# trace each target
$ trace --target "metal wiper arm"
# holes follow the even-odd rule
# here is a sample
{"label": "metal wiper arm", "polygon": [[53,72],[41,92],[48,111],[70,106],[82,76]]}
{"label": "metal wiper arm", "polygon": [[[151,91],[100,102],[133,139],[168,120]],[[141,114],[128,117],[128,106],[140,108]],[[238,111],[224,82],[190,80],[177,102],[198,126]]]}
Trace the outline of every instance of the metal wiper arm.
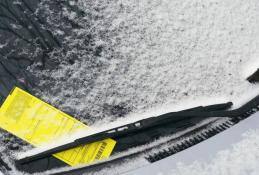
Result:
{"label": "metal wiper arm", "polygon": [[73,148],[81,145],[98,141],[109,138],[115,139],[124,136],[143,130],[170,122],[175,122],[190,118],[198,117],[202,117],[206,118],[211,117],[237,117],[241,115],[249,113],[249,114],[253,112],[253,108],[258,108],[259,102],[259,96],[256,97],[241,107],[237,109],[233,110],[226,110],[232,106],[232,102],[225,103],[223,104],[219,104],[202,107],[201,106],[177,112],[172,112],[168,113],[155,117],[144,119],[125,125],[104,131],[91,135],[77,139],[72,142],[35,154],[18,160],[17,161],[18,164],[24,164],[49,156],[53,154]]}

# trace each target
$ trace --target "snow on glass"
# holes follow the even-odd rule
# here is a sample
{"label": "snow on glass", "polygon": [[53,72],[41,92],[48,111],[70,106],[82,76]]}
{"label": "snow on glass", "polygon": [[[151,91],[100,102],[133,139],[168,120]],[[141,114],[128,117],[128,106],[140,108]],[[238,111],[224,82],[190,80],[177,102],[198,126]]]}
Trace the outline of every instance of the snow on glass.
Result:
{"label": "snow on glass", "polygon": [[[79,16],[67,8],[62,8],[59,14],[54,13],[49,0],[43,0],[37,12],[39,13],[45,10],[45,17],[55,30],[52,31],[62,37],[67,50],[64,55],[63,50],[55,49],[49,54],[53,61],[61,62],[55,69],[40,70],[34,64],[28,69],[40,80],[39,87],[51,87],[50,91],[35,89],[37,95],[52,104],[65,111],[69,111],[80,121],[91,124],[97,127],[101,124],[106,125],[111,122],[117,120],[118,124],[170,111],[174,111],[190,107],[228,101],[238,102],[236,107],[252,97],[259,92],[259,88],[244,81],[247,75],[259,66],[258,57],[259,32],[258,28],[259,6],[256,0],[245,1],[241,0],[201,0],[197,1],[183,0],[120,0],[108,1],[104,0],[88,1],[81,0],[77,2],[71,1],[70,5],[78,7],[88,15],[84,16]],[[63,25],[59,21],[61,12],[68,19],[80,24],[80,28],[61,30]],[[252,133],[246,139],[252,139],[257,136]],[[136,161],[131,166],[141,166]],[[69,35],[64,34],[69,30]]]}

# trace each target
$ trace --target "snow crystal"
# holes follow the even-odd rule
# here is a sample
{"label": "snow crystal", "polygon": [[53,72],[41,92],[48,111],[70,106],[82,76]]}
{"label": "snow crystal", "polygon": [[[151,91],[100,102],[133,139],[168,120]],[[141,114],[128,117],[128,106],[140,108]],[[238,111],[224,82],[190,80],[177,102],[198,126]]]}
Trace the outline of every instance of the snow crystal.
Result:
{"label": "snow crystal", "polygon": [[242,140],[238,143],[234,145],[232,149],[220,151],[211,162],[204,162],[198,161],[188,165],[182,163],[178,163],[177,168],[168,172],[169,173],[163,173],[163,175],[169,174],[172,175],[187,175],[192,174],[197,175],[195,174],[210,175],[213,171],[213,175],[254,175],[258,174],[259,170],[259,130],[252,130],[247,132]]}
{"label": "snow crystal", "polygon": [[[48,91],[41,91],[36,89],[38,95],[64,111],[72,111],[76,118],[86,123],[90,123],[97,127],[115,120],[123,122],[132,121],[133,117],[143,118],[169,111],[174,111],[197,105],[218,102],[232,101],[237,102],[234,107],[238,107],[246,101],[259,93],[259,87],[248,83],[245,78],[258,68],[259,45],[259,32],[258,27],[259,5],[257,0],[200,0],[196,1],[184,0],[123,0],[107,1],[103,0],[89,1],[79,0],[78,4],[83,11],[91,14],[87,22],[81,21],[82,28],[77,30],[82,39],[67,37],[67,41],[72,48],[66,57],[72,58],[76,55],[79,60],[71,65],[64,63],[57,69],[44,71],[35,69],[30,69],[40,80],[39,86],[53,88]],[[213,162],[207,166],[201,162],[190,166],[180,165],[176,173],[189,174],[194,172],[202,174],[205,169],[212,170],[219,174],[236,174],[235,170],[227,172],[220,167],[221,163],[228,163],[230,159],[236,165],[240,165],[240,169],[244,168],[242,172],[255,173],[259,171],[256,165],[259,161],[256,157],[258,151],[255,144],[251,143],[251,152],[247,157],[240,155],[240,158],[245,160],[244,164],[238,164],[239,159],[234,159],[230,153],[223,153],[216,158],[220,163]],[[95,56],[87,55],[89,51],[79,51],[78,47],[86,48],[90,47],[84,38],[89,38],[94,41],[90,48],[96,52]],[[257,140],[258,131],[253,131],[244,142],[248,143],[250,138]],[[239,155],[243,142],[230,152],[234,155]],[[72,14],[66,14],[72,18],[76,16]],[[250,170],[244,169],[246,165]],[[58,59],[63,62],[63,57]]]}
{"label": "snow crystal", "polygon": [[[119,117],[115,115],[117,108],[121,113],[121,117],[126,116],[128,112],[137,113],[147,112],[153,109],[165,108],[169,111],[174,111],[174,106],[183,101],[195,101],[201,98],[213,99],[220,98],[228,101],[238,99],[248,92],[259,92],[258,86],[251,85],[245,79],[257,66],[259,32],[257,23],[258,13],[258,4],[256,0],[246,1],[241,0],[235,1],[230,0],[224,1],[219,0],[181,1],[156,0],[152,1],[148,0],[138,1],[133,0],[108,2],[100,0],[92,2],[79,1],[81,9],[87,12],[91,12],[97,16],[91,28],[80,29],[82,37],[91,34],[95,41],[96,50],[102,52],[101,57],[92,59],[87,57],[86,53],[77,53],[76,49],[71,51],[71,56],[84,54],[76,64],[62,66],[57,70],[43,72],[34,70],[34,74],[39,76],[41,86],[48,85],[50,80],[55,82],[51,91],[38,91],[39,95],[62,110],[73,111],[74,116],[82,121],[92,124],[102,119],[112,121]],[[83,41],[70,39],[72,44],[80,43],[83,48]],[[41,79],[42,73],[47,77],[51,76],[52,80]],[[89,26],[89,21],[87,24],[82,22],[81,26]],[[98,12],[94,9],[103,9]],[[97,15],[101,13],[102,17]]]}

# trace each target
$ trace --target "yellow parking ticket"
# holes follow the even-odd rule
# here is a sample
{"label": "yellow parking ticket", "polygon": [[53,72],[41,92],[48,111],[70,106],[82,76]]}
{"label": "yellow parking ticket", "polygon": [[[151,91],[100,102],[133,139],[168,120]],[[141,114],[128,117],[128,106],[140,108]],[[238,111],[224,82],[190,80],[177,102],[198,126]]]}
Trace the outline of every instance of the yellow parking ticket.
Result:
{"label": "yellow parking ticket", "polygon": [[[21,89],[16,87],[7,98],[0,109],[0,127],[35,146],[39,146],[54,142],[62,137],[71,135],[80,130],[89,127],[72,117],[59,110],[35,97],[26,92]],[[109,157],[112,152],[115,145],[116,141],[109,139],[104,140],[84,145],[54,154],[52,155],[72,166],[82,164],[90,163],[96,160],[100,160]]]}

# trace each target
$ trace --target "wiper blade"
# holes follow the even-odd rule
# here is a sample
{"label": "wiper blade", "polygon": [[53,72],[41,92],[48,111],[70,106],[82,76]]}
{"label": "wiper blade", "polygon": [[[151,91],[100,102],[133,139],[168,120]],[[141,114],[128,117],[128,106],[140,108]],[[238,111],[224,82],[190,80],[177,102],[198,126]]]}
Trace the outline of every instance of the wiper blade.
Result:
{"label": "wiper blade", "polygon": [[[178,131],[178,128],[184,128],[183,124],[188,124],[189,120],[195,120],[195,118],[202,119],[213,117],[217,117],[221,118],[228,117],[235,119],[236,118],[244,117],[248,116],[257,111],[259,103],[259,95],[253,99],[241,107],[237,109],[233,110],[226,110],[233,106],[231,102],[220,104],[193,108],[177,112],[172,112],[155,117],[145,119],[132,123],[111,129],[98,133],[77,139],[72,142],[38,153],[18,160],[16,162],[19,167],[27,166],[34,162],[36,162],[45,158],[52,157],[51,155],[56,153],[70,149],[78,146],[108,138],[111,138],[117,141],[117,151],[125,150],[125,144],[123,145],[126,137],[127,143],[131,143],[130,139],[139,133],[147,133],[145,137],[138,139],[140,140],[144,140],[143,142],[135,143],[140,145],[144,143],[151,142],[149,139],[157,138],[156,133],[159,136],[169,135]],[[168,126],[166,130],[162,130],[164,126]],[[169,132],[166,131],[172,128],[173,129]],[[157,133],[152,132],[157,129]],[[139,136],[142,137],[142,135]]]}
{"label": "wiper blade", "polygon": [[[59,146],[50,149],[33,155],[17,160],[18,164],[23,164],[39,159],[43,158],[50,155],[76,147],[82,145],[102,140],[107,138],[111,138],[116,139],[119,137],[142,130],[169,122],[183,120],[183,119],[197,117],[197,116],[210,117],[215,116],[214,112],[220,110],[224,110],[228,109],[232,106],[232,102],[225,103],[206,106],[200,106],[193,108],[177,112],[173,112],[161,115],[162,116],[153,117],[145,119],[140,120],[133,123],[128,124],[104,131],[91,135],[77,139],[72,142]],[[226,116],[221,116],[224,117]]]}
{"label": "wiper blade", "polygon": [[259,81],[259,70],[258,68],[256,72],[255,72],[246,79],[251,83],[258,83]]}

